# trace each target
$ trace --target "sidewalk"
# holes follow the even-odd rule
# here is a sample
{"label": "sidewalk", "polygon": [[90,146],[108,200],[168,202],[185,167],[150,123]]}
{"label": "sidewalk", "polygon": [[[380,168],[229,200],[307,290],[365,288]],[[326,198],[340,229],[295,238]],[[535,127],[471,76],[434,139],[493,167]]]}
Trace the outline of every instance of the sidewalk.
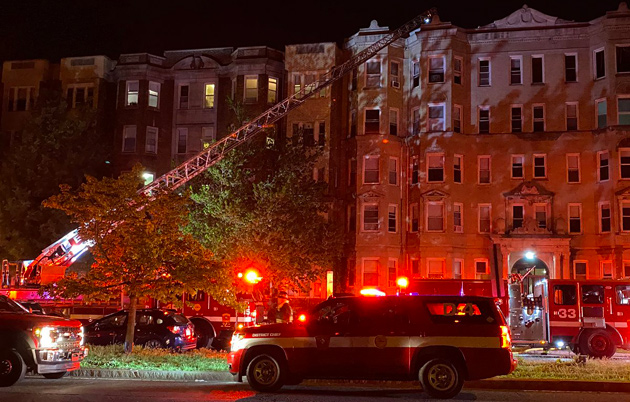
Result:
{"label": "sidewalk", "polygon": [[[463,388],[470,389],[516,390],[531,390],[587,392],[619,392],[630,393],[630,383],[614,382],[592,382],[573,380],[536,380],[514,379],[487,379],[489,380],[467,381]],[[79,369],[68,374],[69,376],[87,378],[160,380],[185,381],[234,382],[234,377],[227,372],[214,371],[196,372],[174,371],[129,370],[111,369]],[[365,384],[375,385],[382,384],[387,387],[398,386],[408,386],[414,384],[410,382],[331,380],[305,380],[304,385],[339,384],[354,384],[358,385]]]}

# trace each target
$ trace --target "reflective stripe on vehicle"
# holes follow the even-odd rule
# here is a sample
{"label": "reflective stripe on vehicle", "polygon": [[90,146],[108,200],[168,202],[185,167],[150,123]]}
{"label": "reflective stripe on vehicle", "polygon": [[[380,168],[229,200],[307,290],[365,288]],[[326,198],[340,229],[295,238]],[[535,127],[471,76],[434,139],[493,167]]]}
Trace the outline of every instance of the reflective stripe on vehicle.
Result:
{"label": "reflective stripe on vehicle", "polygon": [[550,326],[563,327],[580,327],[583,325],[579,322],[573,321],[551,321],[549,322]]}

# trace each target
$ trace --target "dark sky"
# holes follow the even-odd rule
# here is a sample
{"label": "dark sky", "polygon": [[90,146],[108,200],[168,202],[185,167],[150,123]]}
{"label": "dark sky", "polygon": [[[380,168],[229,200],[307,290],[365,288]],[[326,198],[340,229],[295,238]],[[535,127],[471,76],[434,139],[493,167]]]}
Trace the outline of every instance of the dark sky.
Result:
{"label": "dark sky", "polygon": [[[248,0],[43,0],[0,0],[0,60],[35,58],[57,59],[61,57],[101,54],[116,58],[120,53],[147,52],[161,54],[162,50],[266,45],[280,49],[286,44],[331,41],[339,43],[362,27],[367,27],[372,19],[393,29],[430,7],[437,6],[441,19],[466,28],[483,25],[504,17],[521,7],[525,1],[503,0],[441,0],[387,0],[380,2],[372,0],[316,0],[308,2],[303,0],[252,1]],[[596,18],[618,8],[619,0],[536,0],[527,2],[528,6],[545,13],[569,20],[586,21]]]}

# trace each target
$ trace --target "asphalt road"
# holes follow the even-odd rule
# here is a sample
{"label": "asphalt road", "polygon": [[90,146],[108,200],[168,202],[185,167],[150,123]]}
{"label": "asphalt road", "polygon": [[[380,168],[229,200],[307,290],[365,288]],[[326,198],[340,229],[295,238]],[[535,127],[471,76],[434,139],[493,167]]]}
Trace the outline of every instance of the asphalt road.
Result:
{"label": "asphalt road", "polygon": [[[282,392],[274,394],[259,394],[251,390],[246,384],[226,383],[153,381],[135,380],[116,380],[65,378],[58,380],[50,380],[34,377],[26,379],[11,388],[0,388],[0,402],[123,402],[127,401],[142,402],[189,401],[302,402],[320,401],[329,402],[352,402],[429,401],[429,397],[411,384],[390,386],[376,385],[351,386],[340,384],[286,387]],[[466,389],[453,401],[505,401],[544,402],[552,400],[556,402],[605,402],[630,400],[630,394],[572,392],[568,393],[533,391],[495,391]]]}

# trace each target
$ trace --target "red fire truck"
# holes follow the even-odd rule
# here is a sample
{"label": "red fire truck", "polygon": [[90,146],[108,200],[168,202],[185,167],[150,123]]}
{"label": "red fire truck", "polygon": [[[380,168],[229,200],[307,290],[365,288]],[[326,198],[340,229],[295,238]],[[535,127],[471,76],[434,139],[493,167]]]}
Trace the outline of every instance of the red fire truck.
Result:
{"label": "red fire truck", "polygon": [[560,348],[569,347],[574,353],[584,354],[593,357],[612,357],[617,348],[630,349],[630,282],[613,280],[579,280],[550,279],[540,276],[530,276],[522,277],[514,276],[497,288],[490,281],[480,280],[415,280],[411,282],[409,289],[410,294],[438,295],[495,296],[508,320],[514,344]]}

